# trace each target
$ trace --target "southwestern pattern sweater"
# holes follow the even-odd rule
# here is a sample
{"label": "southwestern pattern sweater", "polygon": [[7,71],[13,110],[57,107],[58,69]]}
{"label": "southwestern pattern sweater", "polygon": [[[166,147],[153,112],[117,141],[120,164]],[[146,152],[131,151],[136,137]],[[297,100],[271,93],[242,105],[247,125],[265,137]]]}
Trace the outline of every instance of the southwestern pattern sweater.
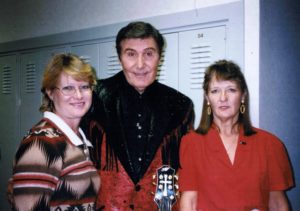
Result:
{"label": "southwestern pattern sweater", "polygon": [[[70,138],[72,136],[59,128],[60,121],[57,125],[47,118],[44,118],[35,126],[31,129],[26,137],[22,140],[15,157],[12,181],[14,202],[13,206],[13,210],[88,210],[95,210],[95,201],[100,184],[99,176],[93,164],[83,150],[82,146],[74,144]],[[50,112],[51,116],[56,116]]]}

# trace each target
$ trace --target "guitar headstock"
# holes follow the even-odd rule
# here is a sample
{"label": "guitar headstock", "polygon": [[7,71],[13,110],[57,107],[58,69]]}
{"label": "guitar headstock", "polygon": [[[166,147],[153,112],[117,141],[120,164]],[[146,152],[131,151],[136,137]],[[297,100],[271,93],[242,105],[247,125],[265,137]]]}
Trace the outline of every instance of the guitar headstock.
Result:
{"label": "guitar headstock", "polygon": [[156,190],[154,200],[158,206],[160,211],[170,211],[172,206],[175,204],[176,200],[175,180],[176,176],[175,174],[175,170],[169,166],[165,165],[161,166],[158,170],[157,168],[157,172],[156,179],[157,177]]}

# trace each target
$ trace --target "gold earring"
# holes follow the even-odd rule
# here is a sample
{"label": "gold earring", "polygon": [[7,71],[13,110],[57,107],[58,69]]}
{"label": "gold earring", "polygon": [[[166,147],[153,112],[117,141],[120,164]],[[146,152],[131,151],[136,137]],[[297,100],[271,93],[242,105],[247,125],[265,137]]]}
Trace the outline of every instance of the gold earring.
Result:
{"label": "gold earring", "polygon": [[244,101],[242,101],[241,104],[240,109],[240,113],[243,114],[244,114],[244,113],[246,109],[245,104],[244,106]]}
{"label": "gold earring", "polygon": [[208,102],[207,107],[207,114],[210,115],[211,115],[211,111],[212,113],[210,105]]}

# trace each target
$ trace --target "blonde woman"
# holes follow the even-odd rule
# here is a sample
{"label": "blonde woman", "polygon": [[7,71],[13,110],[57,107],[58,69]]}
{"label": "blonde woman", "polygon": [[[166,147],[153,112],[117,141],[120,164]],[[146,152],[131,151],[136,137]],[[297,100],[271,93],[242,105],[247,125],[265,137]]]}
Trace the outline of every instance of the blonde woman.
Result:
{"label": "blonde woman", "polygon": [[16,154],[14,162],[11,184],[13,189],[13,210],[25,211],[34,210],[95,210],[95,201],[100,185],[100,178],[93,164],[90,159],[89,151],[92,146],[79,126],[81,119],[90,108],[92,101],[92,91],[93,87],[96,83],[96,78],[91,66],[76,56],[71,54],[60,54],[53,57],[45,69],[42,85],[43,100],[40,110],[44,112],[44,116],[28,133],[21,142]]}

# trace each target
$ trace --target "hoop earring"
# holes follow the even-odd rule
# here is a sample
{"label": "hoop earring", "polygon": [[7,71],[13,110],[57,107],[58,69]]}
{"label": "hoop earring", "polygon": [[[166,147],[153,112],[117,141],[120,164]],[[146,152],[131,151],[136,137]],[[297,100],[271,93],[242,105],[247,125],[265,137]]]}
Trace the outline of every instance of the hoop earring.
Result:
{"label": "hoop earring", "polygon": [[211,111],[212,113],[211,108],[209,103],[207,106],[207,114],[210,115],[211,115]]}
{"label": "hoop earring", "polygon": [[243,102],[242,100],[240,108],[240,113],[243,114],[245,113],[246,108],[244,104],[244,100]]}

